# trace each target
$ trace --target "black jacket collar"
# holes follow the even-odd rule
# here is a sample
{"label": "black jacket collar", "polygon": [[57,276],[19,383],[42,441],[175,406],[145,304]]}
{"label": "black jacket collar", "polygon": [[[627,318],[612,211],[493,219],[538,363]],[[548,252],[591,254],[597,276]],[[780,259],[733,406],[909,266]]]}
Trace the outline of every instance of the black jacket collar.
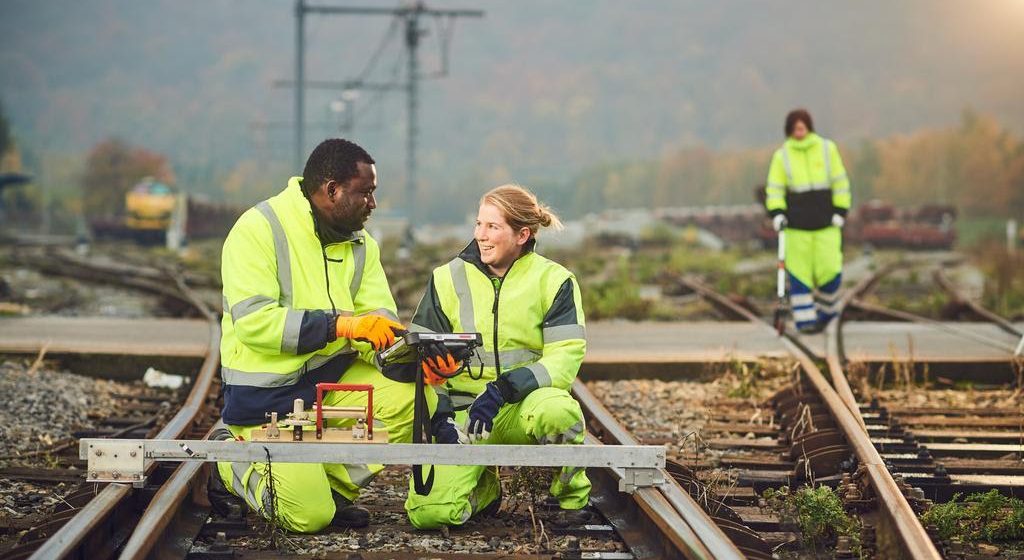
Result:
{"label": "black jacket collar", "polygon": [[[482,262],[478,242],[474,239],[461,251],[458,257],[467,262],[472,264],[488,276],[493,276],[488,267]],[[522,253],[519,258],[535,251],[536,243],[536,238],[532,237],[525,245]]]}

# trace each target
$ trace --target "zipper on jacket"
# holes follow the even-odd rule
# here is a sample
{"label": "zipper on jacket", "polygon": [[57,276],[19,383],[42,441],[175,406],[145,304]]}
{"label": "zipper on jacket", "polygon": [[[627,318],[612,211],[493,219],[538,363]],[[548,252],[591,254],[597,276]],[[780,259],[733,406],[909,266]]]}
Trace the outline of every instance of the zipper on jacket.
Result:
{"label": "zipper on jacket", "polygon": [[502,280],[501,278],[493,278],[492,283],[494,290],[494,300],[492,308],[493,322],[493,339],[494,353],[496,372],[496,379],[501,373],[501,366],[499,354],[498,339],[498,327],[499,323],[498,318],[499,299]]}
{"label": "zipper on jacket", "polygon": [[493,335],[494,353],[496,372],[496,379],[501,373],[501,364],[498,343],[499,339],[498,335],[499,315],[499,299],[501,287],[504,281],[520,258],[526,255],[522,255],[509,266],[509,268],[502,277],[495,277],[491,279],[494,287],[494,300],[492,308],[493,322]]}

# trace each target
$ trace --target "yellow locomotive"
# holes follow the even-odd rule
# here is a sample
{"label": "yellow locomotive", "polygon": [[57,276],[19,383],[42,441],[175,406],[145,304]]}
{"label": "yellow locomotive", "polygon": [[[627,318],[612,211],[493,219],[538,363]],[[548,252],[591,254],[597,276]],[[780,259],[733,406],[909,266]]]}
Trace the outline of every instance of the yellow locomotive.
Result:
{"label": "yellow locomotive", "polygon": [[136,233],[149,232],[162,234],[167,231],[177,204],[177,196],[172,188],[151,178],[147,177],[134,186],[126,195],[125,206],[125,226]]}

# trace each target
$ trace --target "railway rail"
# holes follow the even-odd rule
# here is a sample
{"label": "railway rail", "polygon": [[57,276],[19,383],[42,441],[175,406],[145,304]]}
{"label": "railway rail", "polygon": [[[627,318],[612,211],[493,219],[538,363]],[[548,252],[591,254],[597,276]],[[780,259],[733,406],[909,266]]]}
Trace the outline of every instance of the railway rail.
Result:
{"label": "railway rail", "polygon": [[[128,539],[139,507],[149,499],[145,492],[134,489],[128,484],[109,484],[101,489],[85,484],[68,504],[70,508],[62,512],[51,523],[26,533],[17,546],[6,553],[9,558],[92,558],[112,556]],[[180,405],[177,412],[157,430],[147,431],[155,438],[201,438],[211,422],[210,405],[216,397],[218,384],[220,329],[217,316],[186,284],[180,274],[167,272],[163,283],[154,277],[154,273],[125,265],[97,265],[81,259],[74,259],[73,264],[66,267],[49,267],[44,263],[38,263],[49,273],[91,278],[176,299],[189,305],[208,321],[210,329],[209,350],[200,369],[192,378],[191,391]],[[167,472],[154,472],[153,478],[158,480],[167,477]],[[106,435],[116,437],[130,435],[127,430]],[[139,425],[130,427],[136,430],[146,426]]]}
{"label": "railway rail", "polygon": [[[862,544],[877,557],[942,558],[948,543],[937,543],[917,518],[931,500],[946,500],[953,492],[993,485],[1016,495],[1022,464],[998,455],[1021,441],[1019,409],[991,410],[978,414],[963,410],[923,410],[858,399],[846,376],[839,319],[826,328],[828,377],[796,335],[779,339],[801,371],[800,380],[768,401],[762,414],[777,419],[767,426],[742,426],[768,438],[740,441],[729,435],[737,430],[737,418],[723,414],[708,426],[706,444],[724,452],[719,461],[739,472],[737,484],[724,490],[712,488],[706,479],[707,461],[689,458],[676,450],[662,474],[666,483],[624,495],[615,491],[621,474],[613,469],[592,469],[594,506],[608,524],[561,527],[561,533],[595,538],[606,548],[587,551],[577,539],[568,549],[541,547],[541,558],[769,558],[795,536],[780,529],[779,520],[760,513],[759,498],[765,488],[813,483],[831,486],[842,492],[847,506],[864,520]],[[59,517],[64,526],[29,532],[20,547],[9,552],[11,558],[174,558],[267,557],[271,551],[232,547],[231,538],[253,534],[245,520],[210,519],[204,492],[208,466],[185,462],[176,468],[155,467],[149,487],[137,490],[126,484],[112,484],[74,499],[74,507]],[[216,315],[192,290],[180,274],[170,284],[151,278],[130,283],[137,289],[159,284],[158,293],[186,302],[210,323],[210,351],[181,410],[154,435],[155,439],[203,439],[215,414],[210,403],[215,398],[219,337]],[[590,444],[635,445],[639,441],[582,381],[577,381],[571,390],[586,412]],[[732,318],[749,321],[769,331],[773,328],[748,308],[690,278],[680,282]],[[854,306],[893,265],[877,272],[849,290],[840,303],[843,310]],[[361,558],[412,558],[421,556],[411,551],[375,551],[371,543],[359,545]],[[503,552],[468,552],[430,553],[439,558],[517,557]],[[484,533],[500,540],[516,529],[482,527]],[[390,501],[380,511],[393,517],[401,502]],[[100,277],[128,276],[122,267],[116,273],[109,267]],[[132,427],[134,435],[154,422]],[[76,274],[82,274],[84,264],[76,263]],[[400,489],[405,476],[394,476]],[[315,551],[296,555],[315,558]],[[839,555],[853,552],[839,547]]]}
{"label": "railway rail", "polygon": [[[193,542],[207,524],[208,510],[203,491],[208,467],[189,462],[167,473],[153,472],[146,478],[158,484],[140,491],[126,484],[108,484],[83,505],[60,517],[64,522],[58,530],[32,531],[26,541],[9,553],[12,558],[140,558],[157,557],[180,558],[187,556]],[[743,558],[742,554],[693,503],[677,484],[671,482],[663,489],[642,489],[630,496],[616,492],[618,472],[595,472],[595,495],[601,511],[614,520],[618,533],[633,551],[628,558]],[[153,439],[202,438],[212,418],[208,405],[214,393],[219,340],[219,331],[215,315],[189,288],[180,275],[174,276],[174,287],[155,279],[150,271],[136,274],[127,266],[92,266],[80,259],[75,259],[72,274],[105,281],[117,281],[121,284],[187,302],[210,322],[210,351],[193,384],[193,389],[177,414],[155,435]],[[603,411],[589,412],[611,434],[629,434]],[[37,262],[48,273],[66,273],[70,268],[49,267]],[[592,557],[616,558],[615,552],[598,553]],[[575,389],[583,399],[588,391],[581,385]],[[402,557],[404,553],[389,553],[386,557]],[[214,537],[223,540],[223,533]]]}

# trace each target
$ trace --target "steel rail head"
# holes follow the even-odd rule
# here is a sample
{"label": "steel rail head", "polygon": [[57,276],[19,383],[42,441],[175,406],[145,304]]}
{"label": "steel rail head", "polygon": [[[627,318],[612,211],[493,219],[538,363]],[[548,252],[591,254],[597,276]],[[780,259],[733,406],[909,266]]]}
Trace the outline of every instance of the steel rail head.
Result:
{"label": "steel rail head", "polygon": [[47,560],[66,557],[72,554],[87,535],[111,516],[118,505],[131,495],[132,487],[127,484],[108,484],[73,517],[37,549],[28,559],[33,560]]}
{"label": "steel rail head", "polygon": [[[828,382],[809,354],[787,337],[781,337],[780,341],[786,349],[801,365],[809,381],[822,398],[861,463],[866,466],[870,481],[878,496],[879,507],[885,512],[906,555],[916,560],[940,560],[941,556],[884,464],[868,435],[837,355],[829,360],[832,377],[837,386],[845,386],[846,399]],[[867,291],[884,275],[905,264],[901,261],[887,265],[861,281],[847,294],[841,298],[840,309],[857,294]],[[745,315],[753,322],[774,333],[773,327],[706,286],[690,279],[687,284],[694,286],[700,294],[737,307],[737,312]],[[839,323],[840,312],[825,331],[837,339],[834,347],[838,348]]]}
{"label": "steel rail head", "polygon": [[[183,463],[173,473],[154,496],[146,508],[121,552],[120,559],[142,559],[152,557],[153,548],[165,540],[166,532],[180,509],[188,499],[195,485],[203,482],[199,475],[207,472],[202,463]],[[202,439],[207,439],[213,430],[212,427]],[[216,468],[215,464],[209,468]]]}
{"label": "steel rail head", "polygon": [[[865,278],[840,298],[837,312],[826,328],[826,361],[834,387],[830,386],[811,358],[793,345],[790,351],[799,358],[808,377],[829,405],[832,413],[852,446],[858,459],[866,468],[869,480],[876,492],[879,504],[887,514],[906,554],[912,559],[942,559],[940,554],[890,473],[870,438],[858,404],[843,370],[840,331],[843,314],[851,301],[868,291],[884,276],[895,270],[901,263],[892,263]],[[788,339],[782,342],[791,344]]]}
{"label": "steel rail head", "polygon": [[[667,471],[661,469],[663,478],[666,482],[657,488],[657,501],[650,497],[652,490],[634,493],[634,499],[645,501],[644,509],[653,513],[664,511],[660,506],[660,501],[666,501],[677,515],[681,517],[687,529],[685,534],[678,535],[686,545],[685,552],[687,558],[741,559],[745,557],[710,517]],[[639,445],[638,440],[619,422],[582,381],[577,378],[571,388],[572,393],[592,420],[598,424],[601,431],[610,441],[618,445]],[[588,435],[588,441],[600,442],[595,438]]]}
{"label": "steel rail head", "polygon": [[[182,407],[155,437],[160,438],[178,438],[188,431],[203,411],[203,406],[216,377],[219,367],[220,326],[211,310],[196,296],[180,278],[172,276],[183,299],[191,303],[207,318],[210,328],[210,344],[208,353],[193,383],[193,387]],[[122,502],[132,494],[132,486],[124,484],[110,484],[55,533],[31,556],[29,560],[38,560],[68,557],[99,524],[106,521]]]}
{"label": "steel rail head", "polygon": [[940,267],[933,272],[933,277],[938,285],[952,296],[957,301],[968,307],[973,313],[994,324],[1006,332],[1016,337],[1023,337],[1024,333],[1011,322],[1004,317],[1000,316],[959,292]]}

